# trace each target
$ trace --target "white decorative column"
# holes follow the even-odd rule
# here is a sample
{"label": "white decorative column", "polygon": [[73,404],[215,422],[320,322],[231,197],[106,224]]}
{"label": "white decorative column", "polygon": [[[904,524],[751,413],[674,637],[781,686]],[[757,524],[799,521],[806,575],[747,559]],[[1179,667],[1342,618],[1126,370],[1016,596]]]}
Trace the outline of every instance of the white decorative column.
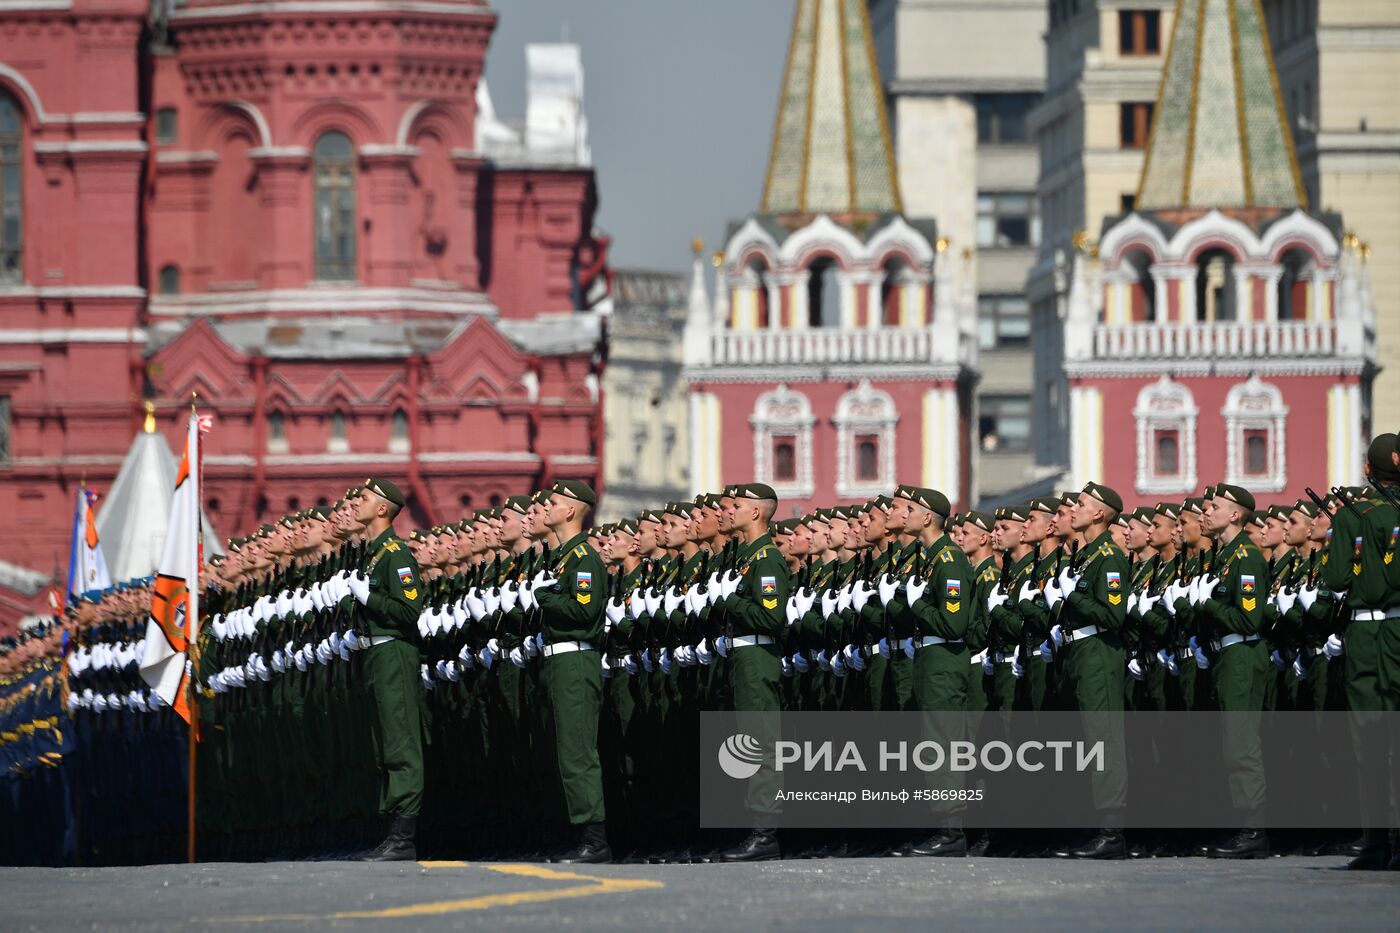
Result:
{"label": "white decorative column", "polygon": [[1170,319],[1170,304],[1168,284],[1171,280],[1160,265],[1153,265],[1148,269],[1153,282],[1156,323],[1167,323]]}
{"label": "white decorative column", "polygon": [[[781,274],[777,278],[780,291],[788,294],[788,307],[790,311],[791,321],[790,330],[804,330],[808,328],[809,316],[809,291],[807,286],[810,275],[809,270],[798,270]],[[770,306],[770,329],[782,329],[781,308],[776,314]]]}
{"label": "white decorative column", "polygon": [[924,392],[922,410],[922,466],[923,486],[941,491],[952,500],[957,500],[960,480],[959,468],[960,434],[959,406],[956,387],[946,386]]}
{"label": "white decorative column", "polygon": [[722,436],[720,419],[721,409],[719,397],[708,392],[692,391],[689,395],[689,442],[691,491],[693,495],[722,488],[721,450]]}
{"label": "white decorative column", "polygon": [[1279,286],[1284,270],[1281,265],[1271,264],[1265,264],[1255,267],[1256,275],[1264,282],[1264,308],[1265,320],[1269,323],[1276,323],[1279,318]]}
{"label": "white decorative column", "polygon": [[901,297],[901,312],[900,323],[902,327],[922,328],[928,325],[927,301],[928,287],[930,279],[928,275],[906,270],[900,287]]}
{"label": "white decorative column", "polygon": [[1355,382],[1334,385],[1328,389],[1328,485],[1355,485],[1362,481],[1361,465],[1366,441],[1361,436],[1361,401],[1360,386]]}
{"label": "white decorative column", "polygon": [[1234,280],[1236,320],[1241,323],[1248,323],[1254,321],[1254,310],[1253,291],[1254,271],[1248,266],[1238,264],[1232,269]]}
{"label": "white decorative column", "polygon": [[1103,412],[1103,400],[1101,390],[1092,386],[1070,386],[1070,488],[1079,488],[1091,481],[1102,482],[1104,457]]}

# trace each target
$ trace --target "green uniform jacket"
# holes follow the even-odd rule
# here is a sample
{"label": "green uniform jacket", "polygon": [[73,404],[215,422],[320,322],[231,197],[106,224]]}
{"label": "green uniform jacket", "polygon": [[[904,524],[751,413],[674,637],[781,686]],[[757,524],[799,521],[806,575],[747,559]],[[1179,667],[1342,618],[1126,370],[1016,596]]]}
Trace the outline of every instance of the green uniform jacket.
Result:
{"label": "green uniform jacket", "polygon": [[725,600],[734,635],[766,635],[778,639],[783,636],[786,623],[786,605],[790,590],[789,575],[785,560],[773,544],[770,536],[766,533],[741,550],[740,565],[741,581],[736,591]]}
{"label": "green uniform jacket", "polygon": [[370,542],[365,570],[370,579],[370,591],[366,606],[371,636],[392,636],[411,641],[417,640],[417,623],[426,595],[418,566],[408,545],[396,536],[391,527]]}
{"label": "green uniform jacket", "polygon": [[1241,533],[1216,553],[1223,554],[1223,559],[1213,562],[1212,575],[1218,577],[1219,582],[1201,608],[1212,625],[1217,638],[1223,634],[1255,635],[1260,633],[1265,619],[1264,608],[1268,598],[1268,564],[1247,534]]}
{"label": "green uniform jacket", "polygon": [[1067,631],[1094,625],[1103,631],[1121,634],[1126,614],[1126,605],[1130,582],[1130,569],[1127,557],[1113,540],[1110,532],[1106,531],[1088,546],[1090,555],[1080,571],[1080,578],[1075,590],[1066,596],[1063,626]]}
{"label": "green uniform jacket", "polygon": [[588,641],[600,650],[605,618],[605,600],[603,595],[607,578],[605,566],[601,558],[587,541],[587,533],[581,532],[563,545],[558,552],[562,555],[554,569],[557,580],[551,587],[537,591],[535,597],[543,613],[543,630],[547,644],[569,641]]}
{"label": "green uniform jacket", "polygon": [[945,534],[941,536],[926,549],[926,590],[911,608],[918,621],[917,637],[936,636],[952,641],[963,641],[974,618],[973,592],[975,581],[973,569],[965,554]]}

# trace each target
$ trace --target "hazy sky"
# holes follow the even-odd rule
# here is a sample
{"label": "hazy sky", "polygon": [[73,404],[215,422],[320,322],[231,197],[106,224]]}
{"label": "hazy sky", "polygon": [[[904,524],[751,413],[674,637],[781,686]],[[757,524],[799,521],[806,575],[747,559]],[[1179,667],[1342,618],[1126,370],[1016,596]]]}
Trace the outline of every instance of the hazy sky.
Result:
{"label": "hazy sky", "polygon": [[581,46],[585,73],[584,104],[600,196],[599,226],[614,237],[611,259],[614,268],[688,269],[691,238],[700,234],[710,251],[720,248],[729,220],[739,220],[756,210],[761,196],[794,0],[494,0],[500,19],[490,45],[486,75],[497,113],[504,117],[524,116],[524,44],[556,41],[564,37]]}

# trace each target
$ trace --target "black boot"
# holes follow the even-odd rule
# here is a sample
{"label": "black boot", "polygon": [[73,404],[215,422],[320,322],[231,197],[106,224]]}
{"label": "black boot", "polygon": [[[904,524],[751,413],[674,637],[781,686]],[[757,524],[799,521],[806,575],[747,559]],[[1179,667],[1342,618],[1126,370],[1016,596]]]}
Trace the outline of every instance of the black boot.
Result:
{"label": "black boot", "polygon": [[599,822],[586,825],[581,831],[578,845],[571,850],[550,860],[557,863],[592,864],[612,862],[612,855],[606,835],[605,823]]}
{"label": "black boot", "polygon": [[1244,859],[1259,858],[1267,858],[1270,853],[1268,837],[1261,829],[1243,829],[1223,844],[1214,846],[1207,850],[1207,857],[1214,858]]}
{"label": "black boot", "polygon": [[369,862],[402,861],[416,861],[416,853],[414,841],[416,825],[416,817],[395,816],[393,820],[389,833],[381,844],[371,851],[360,856],[358,860]]}
{"label": "black boot", "polygon": [[1347,864],[1347,870],[1379,870],[1394,869],[1396,866],[1390,862],[1390,853],[1389,834],[1385,831],[1368,830],[1363,836],[1363,847]]}
{"label": "black boot", "polygon": [[754,829],[746,840],[738,846],[724,851],[720,857],[723,862],[746,862],[776,859],[780,857],[779,845],[775,832],[769,829]]}
{"label": "black boot", "polygon": [[961,857],[966,856],[968,849],[966,838],[963,831],[955,829],[944,829],[923,842],[908,849],[908,855],[918,857],[941,857],[946,856]]}
{"label": "black boot", "polygon": [[1054,855],[1061,858],[1107,860],[1125,859],[1127,855],[1126,841],[1120,830],[1103,829],[1089,842],[1076,848],[1057,851]]}

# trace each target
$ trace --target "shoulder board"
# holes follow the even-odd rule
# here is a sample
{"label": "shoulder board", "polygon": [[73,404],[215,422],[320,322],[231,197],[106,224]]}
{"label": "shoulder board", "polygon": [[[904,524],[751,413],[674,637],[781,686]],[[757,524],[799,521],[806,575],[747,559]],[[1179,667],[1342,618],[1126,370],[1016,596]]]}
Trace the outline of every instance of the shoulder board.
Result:
{"label": "shoulder board", "polygon": [[400,549],[397,539],[391,537],[386,540],[383,546],[383,549],[391,553],[396,552]]}
{"label": "shoulder board", "polygon": [[573,549],[573,555],[581,558],[587,555],[587,549],[584,544],[580,544]]}
{"label": "shoulder board", "polygon": [[1111,544],[1103,543],[1098,547],[1098,554],[1107,557],[1113,556],[1114,552],[1114,548]]}
{"label": "shoulder board", "polygon": [[753,555],[750,560],[755,561],[765,558],[768,554],[769,548],[765,546]]}
{"label": "shoulder board", "polygon": [[954,562],[954,552],[952,546],[946,546],[938,553],[937,557],[940,562]]}

